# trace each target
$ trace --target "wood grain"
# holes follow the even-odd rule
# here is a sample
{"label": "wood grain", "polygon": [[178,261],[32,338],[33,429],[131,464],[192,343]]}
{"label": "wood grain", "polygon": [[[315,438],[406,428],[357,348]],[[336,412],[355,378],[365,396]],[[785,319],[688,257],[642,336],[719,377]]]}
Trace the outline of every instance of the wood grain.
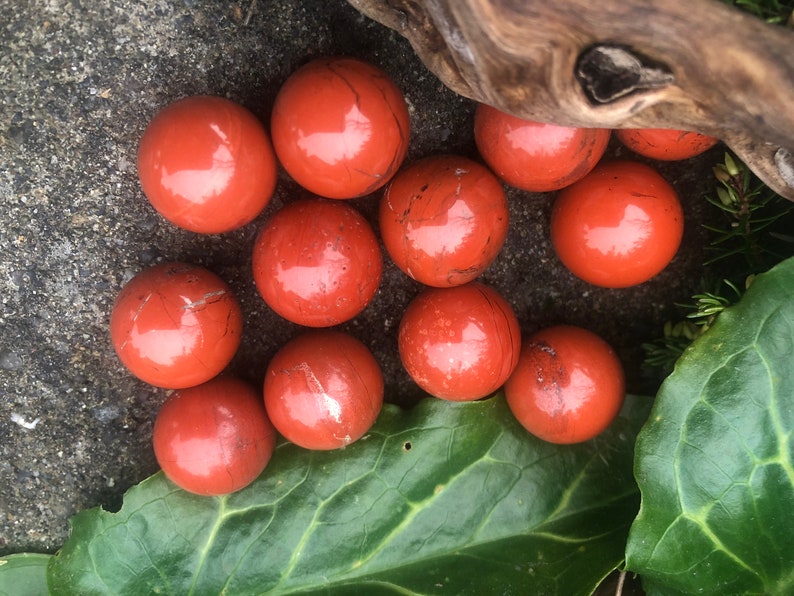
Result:
{"label": "wood grain", "polygon": [[557,0],[553,2],[538,0],[347,0],[359,11],[405,36],[428,68],[455,92],[521,117],[563,125],[618,128],[646,127],[694,130],[722,139],[768,186],[794,201],[794,29],[769,24],[715,0]]}

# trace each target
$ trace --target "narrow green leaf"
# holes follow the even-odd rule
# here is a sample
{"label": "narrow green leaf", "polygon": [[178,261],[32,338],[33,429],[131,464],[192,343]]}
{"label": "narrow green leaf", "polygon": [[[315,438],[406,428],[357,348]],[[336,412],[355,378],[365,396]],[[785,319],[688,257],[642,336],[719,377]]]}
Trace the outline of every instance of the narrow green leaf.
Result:
{"label": "narrow green leaf", "polygon": [[638,492],[632,476],[633,441],[649,410],[649,398],[631,398],[611,429],[596,440],[576,446],[554,446],[534,439],[515,422],[502,395],[476,403],[452,403],[428,398],[408,412],[388,405],[368,436],[341,451],[311,452],[281,443],[265,473],[253,485],[228,497],[208,498],[186,494],[159,473],[128,491],[118,514],[93,508],[72,519],[73,534],[49,567],[49,585],[55,594],[238,594],[319,592],[333,594],[480,594],[535,593],[587,594],[622,561],[628,528],[638,509]]}
{"label": "narrow green leaf", "polygon": [[0,557],[0,596],[44,596],[48,594],[47,581],[47,568],[51,555],[28,553],[19,553]]}
{"label": "narrow green leaf", "polygon": [[658,586],[664,592],[737,594],[741,593],[794,594],[794,365],[794,258],[756,277],[739,304],[722,311],[711,328],[688,348],[661,389],[648,422],[638,437],[635,470],[642,496],[641,510],[631,530],[627,547],[627,568],[642,575],[646,586]]}

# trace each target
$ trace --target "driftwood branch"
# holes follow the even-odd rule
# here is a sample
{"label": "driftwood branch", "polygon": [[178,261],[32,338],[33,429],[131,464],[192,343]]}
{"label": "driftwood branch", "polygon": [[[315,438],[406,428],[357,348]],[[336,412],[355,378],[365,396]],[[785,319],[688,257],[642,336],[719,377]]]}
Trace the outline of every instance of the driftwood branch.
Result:
{"label": "driftwood branch", "polygon": [[524,118],[570,126],[601,127],[646,127],[694,130],[722,139],[768,186],[794,201],[794,30],[766,23],[715,0],[557,0],[348,0],[357,10],[406,36],[427,67],[455,92]]}

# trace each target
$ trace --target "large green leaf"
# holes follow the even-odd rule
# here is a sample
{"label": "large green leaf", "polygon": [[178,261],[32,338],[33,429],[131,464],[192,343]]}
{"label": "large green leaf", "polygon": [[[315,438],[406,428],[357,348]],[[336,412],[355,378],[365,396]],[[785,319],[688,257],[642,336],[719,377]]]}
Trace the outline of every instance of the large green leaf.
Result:
{"label": "large green leaf", "polygon": [[52,555],[28,553],[21,553],[0,557],[0,596],[45,596],[48,592],[46,576],[47,565]]}
{"label": "large green leaf", "polygon": [[659,588],[666,592],[737,594],[741,593],[794,594],[794,340],[794,259],[756,278],[739,304],[721,313],[714,326],[689,348],[661,388],[648,422],[638,438],[635,471],[642,494],[642,508],[632,527],[627,548],[627,568],[642,575],[646,588]]}
{"label": "large green leaf", "polygon": [[72,536],[48,568],[50,589],[56,594],[255,594],[269,592],[478,594],[542,593],[587,594],[622,560],[628,528],[637,511],[639,495],[632,476],[633,445],[636,432],[647,417],[650,399],[632,398],[612,428],[596,440],[576,446],[554,446],[534,439],[515,422],[501,396],[474,403],[452,403],[428,398],[408,412],[388,405],[367,437],[339,452],[309,452],[286,443],[280,445],[262,477],[241,492],[221,498],[196,497],[179,490],[159,473],[128,491],[118,514],[93,508],[74,517]]}

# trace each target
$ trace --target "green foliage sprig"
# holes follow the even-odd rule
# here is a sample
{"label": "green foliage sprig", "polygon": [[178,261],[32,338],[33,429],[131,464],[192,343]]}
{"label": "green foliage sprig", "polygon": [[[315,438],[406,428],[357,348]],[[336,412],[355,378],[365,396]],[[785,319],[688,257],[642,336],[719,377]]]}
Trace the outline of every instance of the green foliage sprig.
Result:
{"label": "green foliage sprig", "polygon": [[738,8],[770,23],[775,24],[785,24],[791,27],[794,23],[794,2],[786,2],[775,0],[722,0],[726,3]]}
{"label": "green foliage sprig", "polygon": [[726,153],[723,161],[712,169],[717,184],[714,196],[705,199],[716,208],[715,218],[722,221],[703,225],[713,236],[706,251],[709,255],[704,264],[705,273],[701,283],[701,291],[692,296],[692,303],[678,305],[682,310],[682,319],[665,323],[662,337],[643,345],[646,369],[665,376],[671,372],[675,363],[692,341],[709,329],[719,314],[740,299],[756,274],[765,271],[794,253],[794,237],[788,231],[792,226],[791,217],[794,213],[794,204],[775,193],[754,176],[747,166],[730,153]]}
{"label": "green foliage sprig", "polygon": [[[741,297],[743,292],[727,279],[723,279],[722,283],[729,287],[736,296],[732,299],[725,296],[709,292],[693,295],[694,305],[689,308],[694,308],[694,312],[687,314],[687,319],[694,319],[694,324],[699,327],[701,332],[707,330],[713,323],[716,318],[724,309],[738,301]],[[748,277],[744,289],[747,289],[752,281],[752,277]]]}
{"label": "green foliage sprig", "polygon": [[[737,302],[744,293],[726,278],[720,282],[732,290],[733,295],[724,295],[716,291],[704,291],[692,297],[693,302],[689,304],[679,304],[680,309],[689,311],[682,320],[674,321],[667,321],[664,326],[662,337],[642,345],[646,355],[644,363],[647,368],[660,372],[664,375],[669,374],[684,351],[695,339],[709,329],[720,313],[726,308]],[[749,285],[752,278],[748,278],[745,290]]]}
{"label": "green foliage sprig", "polygon": [[773,225],[790,213],[794,205],[773,192],[755,177],[746,166],[727,152],[723,163],[712,168],[719,185],[716,189],[716,197],[707,197],[708,201],[723,213],[723,225],[704,225],[706,229],[713,233],[714,237],[707,249],[712,255],[703,265],[708,267],[736,256],[743,258],[743,267],[737,262],[728,263],[728,269],[735,276],[743,277],[766,270],[786,257],[794,238],[776,230]]}

